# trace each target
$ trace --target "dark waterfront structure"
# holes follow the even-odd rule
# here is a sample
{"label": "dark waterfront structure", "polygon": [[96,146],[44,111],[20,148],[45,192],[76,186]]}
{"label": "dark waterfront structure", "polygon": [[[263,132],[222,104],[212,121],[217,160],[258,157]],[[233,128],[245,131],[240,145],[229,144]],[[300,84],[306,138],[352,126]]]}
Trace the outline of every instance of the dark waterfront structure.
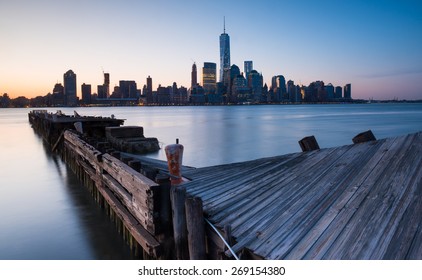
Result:
{"label": "dark waterfront structure", "polygon": [[66,106],[76,106],[78,102],[77,97],[76,75],[76,74],[71,70],[68,70],[64,75],[63,79],[64,81],[64,101]]}

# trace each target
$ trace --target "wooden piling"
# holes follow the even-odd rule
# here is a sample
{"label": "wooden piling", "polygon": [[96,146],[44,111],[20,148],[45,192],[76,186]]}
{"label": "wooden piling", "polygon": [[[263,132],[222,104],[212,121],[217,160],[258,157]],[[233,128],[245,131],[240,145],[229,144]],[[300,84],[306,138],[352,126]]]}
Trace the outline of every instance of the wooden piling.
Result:
{"label": "wooden piling", "polygon": [[187,227],[188,237],[188,244],[190,259],[193,260],[202,260],[206,259],[205,227],[203,213],[203,208],[202,199],[198,197],[188,197],[185,201]]}
{"label": "wooden piling", "polygon": [[321,149],[320,148],[315,137],[313,136],[307,136],[309,137],[305,137],[299,141],[299,144],[303,152],[317,150]]}
{"label": "wooden piling", "polygon": [[370,141],[375,141],[376,139],[374,135],[371,130],[369,130],[364,132],[363,132],[356,135],[352,140],[354,144],[362,143]]}
{"label": "wooden piling", "polygon": [[186,193],[186,188],[179,186],[172,186],[170,191],[170,195],[172,208],[172,214],[173,228],[174,238],[176,253],[176,258],[179,260],[188,260],[189,258],[188,242],[187,227],[185,207]]}

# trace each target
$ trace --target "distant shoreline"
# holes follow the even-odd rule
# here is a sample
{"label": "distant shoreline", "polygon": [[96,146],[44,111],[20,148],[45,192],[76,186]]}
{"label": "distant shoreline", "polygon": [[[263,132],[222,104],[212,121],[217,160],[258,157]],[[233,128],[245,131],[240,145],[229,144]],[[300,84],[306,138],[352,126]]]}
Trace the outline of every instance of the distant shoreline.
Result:
{"label": "distant shoreline", "polygon": [[218,104],[214,103],[194,104],[189,103],[187,104],[153,104],[131,103],[123,103],[119,104],[107,103],[79,104],[76,106],[69,106],[61,105],[49,106],[44,104],[39,106],[33,106],[27,103],[23,103],[17,102],[17,104],[12,102],[7,106],[3,106],[6,104],[0,104],[0,108],[67,108],[90,107],[137,107],[135,106],[144,107],[204,107],[211,106],[209,107],[222,106],[254,106],[258,105],[262,106],[269,105],[327,105],[350,104],[389,104],[418,103],[422,103],[422,99],[418,100],[371,100],[356,99],[348,101],[324,102],[284,102],[262,103],[224,103]]}

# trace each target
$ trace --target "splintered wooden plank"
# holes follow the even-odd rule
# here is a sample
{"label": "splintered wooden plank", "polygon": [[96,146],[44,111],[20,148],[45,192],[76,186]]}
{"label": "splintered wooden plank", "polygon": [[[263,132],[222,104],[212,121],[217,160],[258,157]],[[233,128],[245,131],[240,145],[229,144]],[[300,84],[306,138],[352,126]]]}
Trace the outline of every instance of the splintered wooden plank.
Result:
{"label": "splintered wooden plank", "polygon": [[119,160],[108,154],[104,154],[102,158],[102,166],[104,170],[108,173],[130,192],[134,195],[137,191],[145,193],[150,191],[159,187],[160,186],[148,178],[137,172],[124,163]]}

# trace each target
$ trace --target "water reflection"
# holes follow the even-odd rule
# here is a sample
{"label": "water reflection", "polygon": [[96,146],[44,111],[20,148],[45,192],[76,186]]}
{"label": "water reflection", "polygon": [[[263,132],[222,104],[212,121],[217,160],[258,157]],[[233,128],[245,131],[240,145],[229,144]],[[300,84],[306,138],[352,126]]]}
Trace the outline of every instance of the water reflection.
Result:
{"label": "water reflection", "polygon": [[132,259],[129,249],[123,242],[106,215],[97,206],[88,192],[79,182],[75,176],[57,156],[52,154],[40,137],[35,135],[27,120],[27,110],[21,109],[8,109],[0,111],[0,153],[2,157],[0,163],[0,211],[2,215],[0,221],[0,259],[41,259],[45,260],[56,259]]}

